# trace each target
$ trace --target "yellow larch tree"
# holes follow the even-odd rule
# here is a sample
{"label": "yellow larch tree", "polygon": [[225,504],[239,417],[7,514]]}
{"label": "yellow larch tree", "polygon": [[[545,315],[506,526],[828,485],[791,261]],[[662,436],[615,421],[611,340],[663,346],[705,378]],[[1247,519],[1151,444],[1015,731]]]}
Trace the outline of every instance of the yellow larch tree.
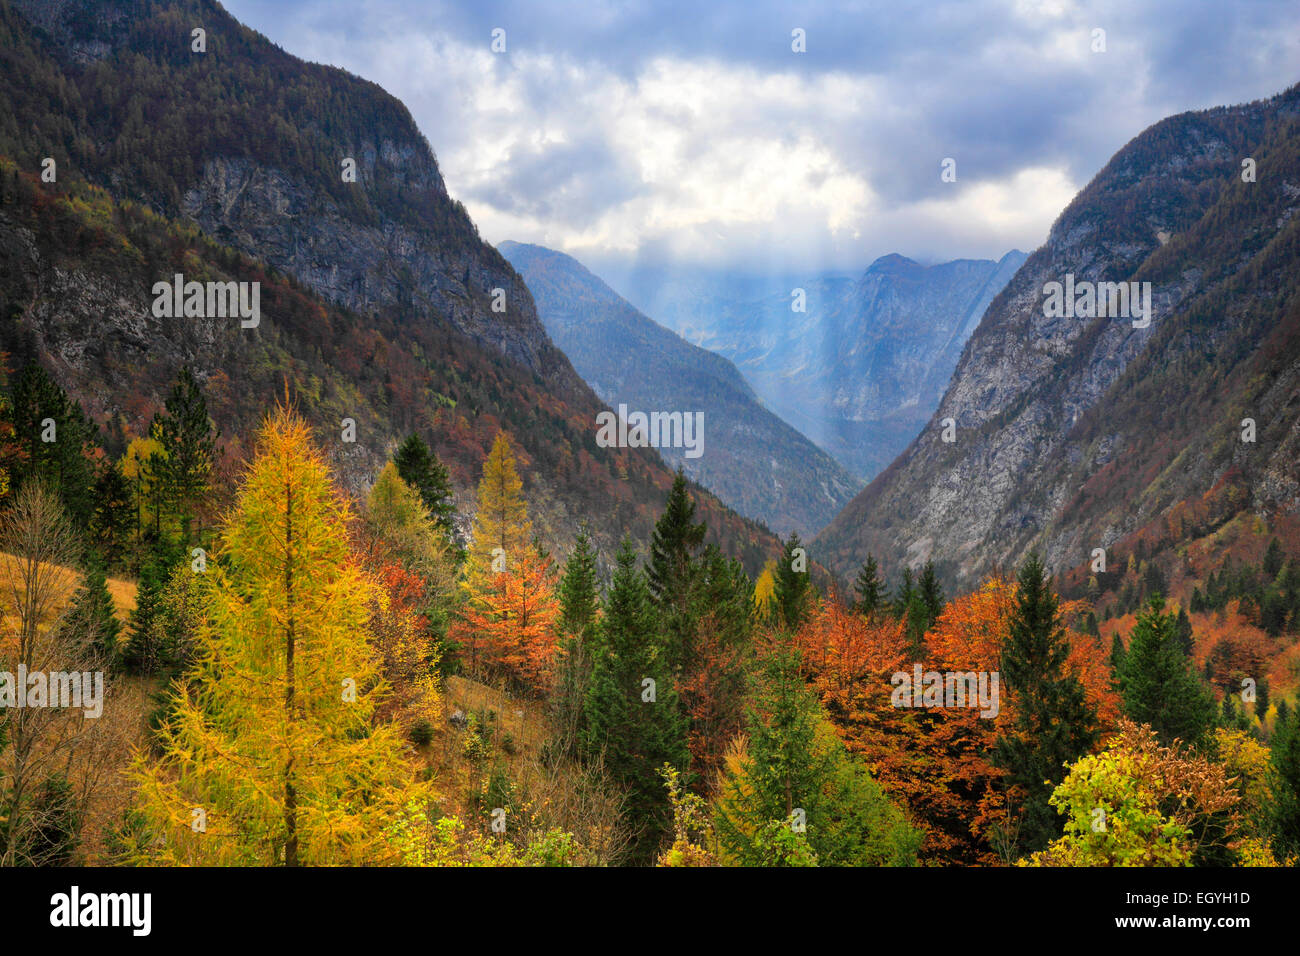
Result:
{"label": "yellow larch tree", "polygon": [[367,643],[367,622],[375,584],[351,555],[347,533],[348,505],[332,486],[325,465],[302,418],[283,407],[272,414],[258,435],[258,448],[222,534],[220,549],[204,573],[209,596],[194,667],[174,686],[169,714],[159,730],[161,758],[138,754],[130,771],[137,785],[136,862],[218,865],[376,865],[402,862],[405,852],[392,837],[430,798],[429,785],[416,782],[397,727],[374,719],[388,692],[376,651]]}

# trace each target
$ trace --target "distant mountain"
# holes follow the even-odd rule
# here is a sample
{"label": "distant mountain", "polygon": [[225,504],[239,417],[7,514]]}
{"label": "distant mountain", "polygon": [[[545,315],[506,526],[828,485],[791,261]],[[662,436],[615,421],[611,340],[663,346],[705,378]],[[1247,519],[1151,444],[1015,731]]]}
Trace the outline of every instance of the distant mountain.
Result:
{"label": "distant mountain", "polygon": [[939,401],[965,343],[987,307],[1025,259],[1023,252],[1011,251],[1000,260],[961,260],[927,267],[895,254],[878,259],[858,278],[834,274],[757,279],[701,274],[672,275],[657,269],[634,269],[622,277],[631,299],[653,310],[687,339],[733,360],[766,404],[858,475],[869,479],[887,465],[919,431]]}
{"label": "distant mountain", "polygon": [[595,391],[610,406],[626,405],[629,412],[671,411],[703,414],[704,442],[699,457],[691,457],[684,448],[660,448],[661,455],[742,514],[760,520],[784,536],[794,529],[807,539],[822,528],[863,485],[832,458],[761,404],[743,377],[727,359],[689,343],[635,309],[574,258],[539,246],[507,242],[498,247],[525,280],[548,332]]}
{"label": "distant mountain", "polygon": [[[515,440],[538,533],[552,547],[568,543],[583,520],[608,555],[626,532],[644,547],[672,480],[672,473],[652,449],[605,449],[596,445],[596,416],[606,409],[545,332],[524,282],[498,252],[480,239],[462,205],[449,196],[432,151],[403,105],[376,85],[334,68],[302,62],[235,21],[216,3],[187,0],[165,4],[134,0],[2,0],[0,9],[0,142],[10,203],[0,208],[0,345],[11,367],[38,360],[91,412],[109,437],[143,433],[181,363],[189,363],[211,391],[214,415],[228,438],[241,437],[290,385],[305,413],[322,429],[339,478],[354,491],[366,487],[404,432],[422,430],[450,465],[464,511],[495,431],[504,427]],[[192,280],[261,281],[263,320],[256,329],[230,322],[160,318],[150,311],[152,285],[179,273]],[[713,538],[754,568],[777,546],[772,536],[701,491],[699,498]],[[344,417],[357,423],[356,444],[336,440]],[[55,160],[57,182],[39,181],[46,157]],[[206,30],[206,50],[193,51],[191,30]]]}
{"label": "distant mountain", "polygon": [[[893,569],[933,558],[961,586],[1038,548],[1052,569],[1085,580],[1094,549],[1107,549],[1110,571],[1127,555],[1182,573],[1190,542],[1207,538],[1235,519],[1253,535],[1295,524],[1300,502],[1300,85],[1267,101],[1178,115],[1155,124],[1123,148],[1061,214],[1043,247],[1033,253],[989,308],[965,349],[941,403],[921,435],[818,537],[816,554],[847,577],[871,551]],[[1115,311],[1089,318],[1085,294],[1097,282],[1150,283],[1152,314],[1149,326]],[[1050,304],[1051,283],[1074,284],[1082,307],[1065,318]],[[945,419],[955,426],[952,443],[942,440]]]}

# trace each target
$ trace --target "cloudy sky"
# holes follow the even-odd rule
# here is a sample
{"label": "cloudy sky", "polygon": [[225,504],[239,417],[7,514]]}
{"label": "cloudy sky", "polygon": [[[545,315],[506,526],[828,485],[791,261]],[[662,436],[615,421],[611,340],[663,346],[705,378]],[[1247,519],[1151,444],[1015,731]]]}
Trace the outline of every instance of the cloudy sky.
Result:
{"label": "cloudy sky", "polygon": [[[896,251],[923,261],[999,256],[1012,247],[1035,249],[1067,202],[1125,142],[1169,113],[1267,97],[1300,80],[1300,4],[1293,0],[1077,3],[1070,0],[970,0],[930,3],[627,0],[483,2],[479,0],[225,0],[231,13],[299,57],[340,66],[377,82],[405,102],[435,150],[450,191],[464,202],[487,240],[538,242],[589,262],[673,261],[755,271],[862,268],[879,255]],[[956,183],[941,182],[943,159],[956,160]],[[806,53],[792,51],[794,30],[803,30]],[[491,50],[496,29],[504,30],[505,53]],[[1104,30],[1104,52],[1093,52],[1098,30]]]}

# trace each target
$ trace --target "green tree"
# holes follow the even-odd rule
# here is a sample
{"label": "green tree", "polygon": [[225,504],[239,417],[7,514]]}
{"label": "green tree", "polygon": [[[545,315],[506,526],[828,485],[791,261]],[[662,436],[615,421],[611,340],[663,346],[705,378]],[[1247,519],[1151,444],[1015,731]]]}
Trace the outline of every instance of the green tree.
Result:
{"label": "green tree", "polygon": [[32,362],[25,367],[15,381],[11,410],[15,440],[23,451],[25,461],[12,477],[13,490],[17,491],[23,482],[38,478],[55,491],[73,523],[80,531],[89,527],[94,511],[94,490],[95,476],[92,461],[98,442],[98,429],[85,415],[80,405],[73,401],[39,364]]}
{"label": "green tree", "polygon": [[637,567],[637,556],[629,538],[620,547],[592,659],[592,670],[587,693],[582,751],[590,758],[603,754],[604,764],[614,781],[628,792],[627,812],[636,835],[631,852],[634,859],[644,863],[653,858],[664,835],[671,831],[671,811],[657,772],[664,763],[683,768],[688,761],[684,724],[672,669],[665,661],[662,631],[651,598],[646,574]]}
{"label": "green tree", "polygon": [[[818,865],[869,866],[913,864],[921,839],[859,761],[848,755],[801,676],[797,651],[779,647],[763,656],[746,722],[748,733],[744,752],[732,754],[715,811],[715,828],[721,851],[729,861],[742,865],[790,865],[785,852],[773,852],[785,844],[805,841]],[[795,859],[809,866],[809,857],[796,852]]]}
{"label": "green tree", "polygon": [[448,470],[419,435],[413,432],[401,444],[394,455],[393,460],[402,479],[417,491],[427,511],[450,545],[456,546],[454,526],[455,508],[454,495]]}
{"label": "green tree", "polygon": [[1280,706],[1278,717],[1270,742],[1269,785],[1272,796],[1272,846],[1276,857],[1293,865],[1300,856],[1300,709],[1290,710],[1284,721]]}
{"label": "green tree", "polygon": [[705,522],[695,523],[695,504],[689,493],[683,471],[679,468],[674,477],[663,514],[656,523],[652,536],[650,557],[647,567],[649,591],[652,600],[661,615],[669,664],[675,671],[680,671],[684,659],[689,656],[693,624],[690,603],[692,581],[696,570],[695,554],[702,545],[706,532]]}
{"label": "green tree", "polygon": [[117,642],[121,627],[116,615],[111,595],[108,590],[106,576],[102,562],[93,555],[88,564],[81,584],[75,593],[66,617],[66,625],[76,637],[92,647],[110,657],[117,652]]}
{"label": "green tree", "polygon": [[585,730],[585,713],[587,692],[591,674],[593,647],[596,641],[600,610],[600,597],[597,577],[596,554],[584,524],[579,531],[559,584],[560,613],[559,618],[561,652],[552,697],[552,711],[563,749],[575,753]]}
{"label": "green tree", "polygon": [[1164,600],[1158,596],[1149,600],[1135,624],[1120,674],[1120,687],[1126,715],[1139,724],[1149,724],[1165,745],[1177,738],[1192,746],[1202,746],[1214,725],[1214,700],[1204,682],[1196,675],[1180,641],[1177,617],[1171,612],[1164,612]]}
{"label": "green tree", "polygon": [[887,599],[886,588],[879,576],[877,560],[870,553],[860,570],[855,583],[855,588],[858,598],[855,606],[860,614],[869,617],[882,610]]}
{"label": "green tree", "polygon": [[181,370],[165,402],[165,411],[156,417],[153,431],[162,446],[163,454],[149,459],[149,467],[153,469],[165,502],[172,508],[179,519],[183,541],[188,542],[196,511],[208,491],[215,462],[217,435],[209,418],[206,403],[199,385],[189,368],[185,365]]}
{"label": "green tree", "polygon": [[772,612],[778,626],[792,632],[798,629],[808,615],[812,607],[813,593],[806,552],[796,532],[792,532],[789,539],[784,543],[782,556],[775,569]]}
{"label": "green tree", "polygon": [[1084,688],[1077,676],[1067,672],[1068,638],[1060,614],[1057,596],[1052,592],[1043,566],[1037,555],[1032,553],[1018,572],[1018,589],[1000,664],[1001,683],[1014,695],[1014,717],[1011,727],[994,741],[994,764],[1008,772],[1007,781],[1016,788],[1011,807],[1019,825],[1015,839],[1022,851],[1033,852],[1043,848],[1062,831],[1049,801],[1054,787],[1065,777],[1065,766],[1089,751],[1097,738],[1096,711],[1087,703]]}

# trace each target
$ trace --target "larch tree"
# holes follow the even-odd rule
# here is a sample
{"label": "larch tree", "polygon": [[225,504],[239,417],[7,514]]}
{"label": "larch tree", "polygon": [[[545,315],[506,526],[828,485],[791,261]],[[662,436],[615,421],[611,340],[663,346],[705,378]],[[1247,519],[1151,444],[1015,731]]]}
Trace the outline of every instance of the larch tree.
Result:
{"label": "larch tree", "polygon": [[141,833],[136,854],[142,861],[195,864],[382,864],[398,862],[402,854],[388,837],[428,796],[428,785],[415,782],[396,727],[372,719],[388,692],[376,653],[367,641],[368,608],[374,584],[353,559],[347,538],[348,504],[331,485],[327,468],[301,417],[283,407],[272,414],[259,432],[257,453],[246,474],[214,560],[203,573],[212,577],[193,668],[173,686],[170,715],[159,729],[160,758],[139,754],[132,765]]}
{"label": "larch tree", "polygon": [[530,541],[531,526],[514,455],[504,432],[498,432],[478,487],[478,507],[462,585],[465,599],[451,635],[470,650],[471,668],[482,668],[488,676],[506,678],[527,692],[536,693],[550,676],[558,646],[555,625],[559,611],[551,560]]}

